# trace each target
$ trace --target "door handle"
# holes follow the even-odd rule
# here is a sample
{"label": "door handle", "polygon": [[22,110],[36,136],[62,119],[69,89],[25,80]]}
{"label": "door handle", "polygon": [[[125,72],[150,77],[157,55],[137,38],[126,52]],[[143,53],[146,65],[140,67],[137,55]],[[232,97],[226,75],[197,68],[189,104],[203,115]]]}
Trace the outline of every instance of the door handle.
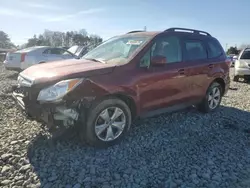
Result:
{"label": "door handle", "polygon": [[214,66],[214,64],[209,64],[208,66],[209,68],[213,68]]}
{"label": "door handle", "polygon": [[184,75],[185,71],[184,69],[180,69],[179,71],[178,69],[178,73],[181,75]]}

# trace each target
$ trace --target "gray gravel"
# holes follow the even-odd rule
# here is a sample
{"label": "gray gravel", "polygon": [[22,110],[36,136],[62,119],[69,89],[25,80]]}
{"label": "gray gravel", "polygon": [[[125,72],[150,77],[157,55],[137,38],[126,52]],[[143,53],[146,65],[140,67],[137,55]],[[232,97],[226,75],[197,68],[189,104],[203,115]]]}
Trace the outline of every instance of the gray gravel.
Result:
{"label": "gray gravel", "polygon": [[231,83],[231,89],[222,102],[223,106],[216,112],[204,115],[191,108],[181,112],[163,115],[148,119],[137,121],[124,141],[120,144],[104,150],[97,150],[80,143],[77,137],[65,138],[53,143],[37,122],[28,120],[24,116],[16,106],[8,93],[11,86],[15,81],[14,79],[17,75],[9,71],[4,71],[2,65],[0,65],[0,154],[0,187],[44,187],[48,188],[53,187],[79,188],[84,187],[129,187],[133,188],[140,187],[146,188],[155,187],[188,188],[199,187],[229,187],[234,188],[241,187],[250,187],[250,105],[250,85],[246,83]]}

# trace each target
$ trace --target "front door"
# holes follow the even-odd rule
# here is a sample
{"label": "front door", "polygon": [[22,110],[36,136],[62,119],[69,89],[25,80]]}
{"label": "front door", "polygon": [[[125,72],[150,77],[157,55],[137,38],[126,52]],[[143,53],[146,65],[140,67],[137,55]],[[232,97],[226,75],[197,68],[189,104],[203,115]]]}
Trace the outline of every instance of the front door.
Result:
{"label": "front door", "polygon": [[[182,62],[182,54],[180,42],[178,37],[172,36],[162,36],[157,38],[148,51],[143,56],[140,61],[140,66],[137,71],[137,83],[136,85],[139,96],[140,105],[142,113],[150,111],[157,110],[175,105],[189,102],[185,100],[189,97],[189,92],[187,92],[187,88],[188,84],[186,81],[186,74],[184,62]],[[150,66],[151,58],[156,55],[161,55],[166,57],[167,61],[165,66],[157,67]]]}

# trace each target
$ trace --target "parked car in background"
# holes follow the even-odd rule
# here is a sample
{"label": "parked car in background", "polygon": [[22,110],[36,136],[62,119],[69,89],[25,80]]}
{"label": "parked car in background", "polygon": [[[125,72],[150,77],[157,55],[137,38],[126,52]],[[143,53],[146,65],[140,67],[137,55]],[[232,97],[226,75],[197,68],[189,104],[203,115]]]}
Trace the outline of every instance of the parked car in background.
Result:
{"label": "parked car in background", "polygon": [[13,49],[6,49],[0,48],[0,61],[1,63],[5,60],[6,56],[6,55],[8,52],[12,52],[16,50],[16,49],[11,48]]}
{"label": "parked car in background", "polygon": [[232,58],[232,67],[234,67],[235,63],[235,62],[238,58],[238,56],[237,55],[233,55]]}
{"label": "parked car in background", "polygon": [[79,58],[80,58],[87,53],[88,50],[87,50],[85,46],[77,45],[75,45],[71,47],[67,50],[70,52],[75,55]]}
{"label": "parked car in background", "polygon": [[11,52],[7,53],[6,58],[4,62],[4,65],[7,70],[13,70],[20,71],[25,69],[33,65],[59,60],[76,58],[77,57],[73,54],[62,48],[57,48],[45,46],[37,46],[33,47],[27,48],[13,52]]}
{"label": "parked car in background", "polygon": [[95,45],[85,45],[87,46],[79,45],[75,45],[71,47],[67,50],[70,52],[75,55],[79,58],[81,58],[83,56],[89,51],[96,47]]}
{"label": "parked car in background", "polygon": [[67,60],[33,66],[20,73],[18,79],[18,85],[13,92],[13,96],[18,103],[26,112],[30,116],[45,122],[51,130],[65,130],[69,127],[78,126],[81,138],[90,144],[99,147],[107,147],[120,141],[130,129],[131,123],[136,117],[147,117],[162,113],[169,112],[195,105],[201,111],[206,113],[216,110],[219,106],[222,98],[228,90],[230,81],[229,72],[230,64],[222,47],[218,40],[206,32],[182,28],[171,28],[164,31],[156,32],[133,31],[123,35],[111,38],[89,52],[80,59]]}
{"label": "parked car in background", "polygon": [[250,48],[244,48],[240,53],[237,60],[235,61],[234,76],[233,80],[237,82],[240,78],[244,78],[245,80],[250,81]]}

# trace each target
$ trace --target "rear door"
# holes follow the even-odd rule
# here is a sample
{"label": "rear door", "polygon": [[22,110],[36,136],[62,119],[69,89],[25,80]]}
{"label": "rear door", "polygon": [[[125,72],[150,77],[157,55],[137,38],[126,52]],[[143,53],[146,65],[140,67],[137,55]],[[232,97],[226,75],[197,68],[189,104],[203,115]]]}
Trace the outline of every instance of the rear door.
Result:
{"label": "rear door", "polygon": [[213,68],[213,62],[209,61],[208,58],[208,52],[206,46],[206,45],[203,41],[196,38],[191,38],[187,37],[183,39],[182,43],[183,45],[184,59],[186,66],[185,68],[187,76],[188,92],[190,93],[189,100],[197,101],[201,99],[204,95],[204,91],[205,85],[209,82],[208,77],[209,70]]}

